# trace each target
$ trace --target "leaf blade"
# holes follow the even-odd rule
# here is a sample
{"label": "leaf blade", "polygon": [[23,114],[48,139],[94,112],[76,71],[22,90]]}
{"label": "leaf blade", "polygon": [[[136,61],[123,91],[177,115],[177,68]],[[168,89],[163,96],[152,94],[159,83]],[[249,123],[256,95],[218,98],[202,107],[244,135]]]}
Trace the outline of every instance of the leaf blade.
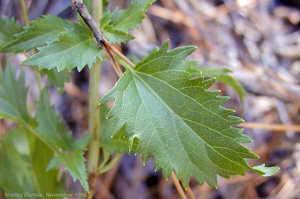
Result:
{"label": "leaf blade", "polygon": [[246,93],[244,89],[240,83],[238,81],[228,74],[228,73],[233,72],[227,69],[221,68],[220,68],[200,67],[200,69],[204,76],[211,77],[209,78],[216,77],[217,79],[217,80],[233,88],[238,94],[240,98],[243,105],[244,105],[245,97],[246,97]]}
{"label": "leaf blade", "polygon": [[41,93],[40,100],[38,104],[38,111],[37,120],[39,125],[38,130],[46,139],[46,140],[62,150],[61,153],[56,154],[54,158],[50,163],[50,167],[48,164],[48,170],[51,169],[58,164],[63,163],[65,167],[70,173],[75,181],[78,179],[86,191],[90,190],[89,189],[87,179],[86,167],[84,163],[85,159],[83,156],[83,152],[88,142],[88,136],[85,136],[76,141],[72,138],[72,134],[65,127],[60,120],[58,115],[55,113],[54,108],[50,103],[50,97],[45,88]]}
{"label": "leaf blade", "polygon": [[144,163],[153,155],[157,170],[162,169],[164,176],[168,179],[173,169],[182,182],[186,188],[192,175],[201,185],[205,181],[213,187],[217,187],[217,174],[227,178],[231,175],[238,174],[242,175],[252,168],[246,163],[245,158],[259,158],[240,143],[245,140],[242,134],[242,130],[231,126],[241,123],[242,119],[232,116],[233,111],[220,107],[229,99],[225,97],[218,97],[219,91],[212,92],[205,90],[213,84],[213,80],[204,81],[202,77],[198,78],[201,74],[195,63],[184,59],[194,51],[195,47],[190,46],[177,48],[168,52],[169,42],[167,41],[158,49],[153,50],[150,54],[133,69],[126,66],[127,70],[112,90],[101,99],[100,104],[115,99],[114,104],[108,116],[111,121],[112,134],[116,135],[125,127],[125,135],[131,139],[138,138],[139,144],[135,152],[142,153]]}
{"label": "leaf blade", "polygon": [[95,62],[98,57],[101,61],[104,55],[103,50],[99,48],[95,40],[92,35],[91,30],[84,24],[76,23],[72,23],[72,28],[65,31],[59,37],[59,41],[55,41],[47,44],[47,46],[42,47],[38,48],[40,52],[34,55],[28,59],[23,62],[22,65],[29,66],[39,66],[40,69],[51,69],[57,66],[58,72],[66,69],[71,70],[76,67],[80,72],[87,64],[90,69]]}
{"label": "leaf blade", "polygon": [[0,69],[0,116],[4,117],[4,118],[12,120],[19,123],[24,123],[29,121],[30,117],[27,110],[26,103],[28,89],[25,85],[25,75],[23,70],[18,78],[16,78],[16,69],[8,63],[6,69],[4,73]]}
{"label": "leaf blade", "polygon": [[14,18],[9,18],[5,16],[2,16],[0,19],[0,48],[10,42],[14,40],[14,35],[21,32],[22,31],[22,27],[16,22]]}
{"label": "leaf blade", "polygon": [[31,21],[31,26],[27,27],[24,28],[24,31],[16,35],[14,40],[3,47],[0,51],[3,52],[20,52],[24,50],[28,51],[34,48],[39,47],[43,45],[47,42],[51,42],[58,39],[58,34],[62,32],[67,28],[70,28],[69,22],[66,21],[56,16],[52,15],[45,15],[40,18],[36,20]]}
{"label": "leaf blade", "polygon": [[6,163],[0,165],[0,186],[5,192],[12,193],[20,193],[18,194],[31,193],[43,194],[50,193],[63,193],[63,181],[57,180],[58,173],[57,169],[50,172],[46,172],[46,167],[53,153],[48,147],[38,140],[32,135],[28,133],[26,129],[22,128],[16,128],[11,131],[1,140],[0,147],[0,159]]}
{"label": "leaf blade", "polygon": [[145,17],[145,15],[144,15],[147,10],[155,0],[134,0],[127,9],[122,10],[116,9],[111,13],[110,11],[107,11],[101,20],[100,27],[103,31],[104,36],[113,44],[118,43],[122,43],[132,39],[135,39],[133,38],[135,37],[128,33],[129,30],[133,30],[137,28],[139,28],[139,24],[142,23],[142,22]]}

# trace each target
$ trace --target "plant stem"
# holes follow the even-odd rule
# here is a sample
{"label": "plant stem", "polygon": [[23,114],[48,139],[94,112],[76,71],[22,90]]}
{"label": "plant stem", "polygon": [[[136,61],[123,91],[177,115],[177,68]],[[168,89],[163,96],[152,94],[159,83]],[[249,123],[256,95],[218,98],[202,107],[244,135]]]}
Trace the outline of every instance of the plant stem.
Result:
{"label": "plant stem", "polygon": [[190,199],[196,199],[196,198],[191,188],[189,187],[191,186],[188,186],[187,191],[187,193],[190,197]]}
{"label": "plant stem", "polygon": [[121,154],[116,154],[110,162],[104,165],[100,165],[99,168],[99,173],[102,174],[108,171],[117,163],[121,156]]}
{"label": "plant stem", "polygon": [[25,3],[25,0],[20,0],[21,5],[22,9],[23,16],[24,20],[26,26],[29,26],[29,22],[28,18],[27,11]]}
{"label": "plant stem", "polygon": [[177,178],[174,171],[172,171],[171,176],[173,182],[181,198],[182,199],[187,199],[187,198],[184,191],[182,187],[177,179]]}
{"label": "plant stem", "polygon": [[[23,16],[26,27],[27,26],[31,25],[29,23],[28,17],[27,10],[25,2],[25,0],[20,0],[21,5],[22,9]],[[38,86],[39,91],[43,90],[42,89],[41,82],[41,76],[39,72],[40,71],[36,71],[36,79]],[[32,52],[32,54],[35,54],[35,49],[33,49]]]}
{"label": "plant stem", "polygon": [[[99,86],[102,64],[98,59],[98,62],[92,67],[90,71],[89,84],[89,135],[90,135],[88,155],[87,162],[87,169],[89,176],[89,183],[90,191],[87,197],[88,199],[92,199],[94,190],[95,183],[98,171],[98,167],[100,147],[100,140],[99,127],[100,123],[99,112]],[[99,27],[100,25],[100,20],[102,16],[102,0],[93,0],[93,17]]]}

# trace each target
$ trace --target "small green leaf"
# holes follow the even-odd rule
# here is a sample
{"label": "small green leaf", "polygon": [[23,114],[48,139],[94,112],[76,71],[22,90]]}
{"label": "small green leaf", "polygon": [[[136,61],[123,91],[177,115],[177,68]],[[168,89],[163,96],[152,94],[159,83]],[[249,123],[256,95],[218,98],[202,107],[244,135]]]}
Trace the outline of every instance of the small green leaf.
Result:
{"label": "small green leaf", "polygon": [[16,69],[7,63],[6,69],[4,74],[0,69],[0,115],[4,118],[12,120],[19,123],[24,123],[29,121],[30,117],[27,111],[26,102],[27,95],[28,89],[25,85],[25,75],[23,70],[18,78],[16,78]]}
{"label": "small green leaf", "polygon": [[0,19],[0,48],[5,45],[14,40],[14,35],[22,31],[22,27],[16,22],[14,18],[9,18],[5,16],[2,16]]}
{"label": "small green leaf", "polygon": [[232,72],[231,70],[222,68],[216,68],[204,67],[200,67],[200,69],[204,76],[211,77],[209,78],[216,77],[217,79],[217,80],[231,87],[237,92],[240,97],[242,104],[244,104],[245,96],[246,98],[246,93],[244,89],[240,83],[235,79],[228,74],[228,73]]}
{"label": "small green leaf", "polygon": [[86,191],[90,190],[89,189],[87,179],[87,175],[85,165],[85,159],[83,156],[83,151],[84,151],[88,141],[88,136],[85,136],[75,141],[72,137],[71,132],[67,131],[65,127],[59,118],[59,116],[55,113],[54,108],[50,103],[50,97],[45,88],[41,93],[40,100],[38,104],[38,111],[37,120],[39,125],[38,130],[46,139],[46,140],[62,150],[62,152],[56,155],[51,161],[50,165],[48,165],[48,170],[54,167],[58,164],[63,163],[65,167],[70,173],[75,181],[78,179]]}
{"label": "small green leaf", "polygon": [[117,30],[124,31],[132,30],[140,27],[139,26],[139,25],[145,17],[144,13],[145,13],[150,6],[156,1],[154,0],[134,0],[128,8],[124,10],[120,10],[116,9],[112,14],[112,19],[111,23]]}
{"label": "small green leaf", "polygon": [[252,167],[252,169],[253,171],[258,173],[265,177],[272,176],[276,174],[279,170],[281,168],[277,167],[266,167],[265,164],[263,164],[261,165]]}
{"label": "small green leaf", "polygon": [[93,36],[91,31],[85,24],[77,23],[72,23],[72,28],[68,29],[59,36],[59,41],[55,41],[47,44],[48,45],[37,49],[40,51],[40,52],[25,60],[22,64],[26,66],[39,66],[40,69],[51,69],[55,67],[60,71],[67,69],[70,71],[77,66],[78,71],[81,71],[87,64],[90,69],[95,62],[97,58],[102,59],[105,52],[100,48],[98,46]]}
{"label": "small green leaf", "polygon": [[217,96],[220,92],[206,90],[214,83],[214,79],[204,81],[196,62],[184,59],[197,49],[193,46],[179,47],[168,52],[169,40],[159,49],[155,49],[142,61],[133,68],[123,63],[127,70],[116,84],[114,88],[105,95],[100,102],[105,103],[115,98],[114,104],[108,115],[111,125],[112,135],[117,135],[123,129],[131,141],[138,139],[137,153],[142,153],[142,158],[144,163],[153,155],[156,170],[162,169],[164,176],[168,179],[173,169],[185,188],[188,186],[190,178],[194,176],[201,186],[205,181],[213,187],[217,187],[217,174],[226,178],[236,174],[244,175],[246,171],[253,170],[244,159],[258,158],[258,156],[242,145],[242,141],[249,141],[248,137],[243,136],[243,129],[232,127],[244,121],[240,118],[232,116],[233,111],[220,106],[230,98]]}
{"label": "small green leaf", "polygon": [[0,51],[3,52],[20,52],[24,50],[30,50],[34,48],[39,47],[43,45],[47,42],[51,42],[58,39],[58,34],[65,30],[66,28],[70,28],[69,22],[66,21],[56,16],[50,15],[46,15],[36,20],[30,22],[32,26],[26,27],[24,27],[24,31],[20,33],[15,35],[15,40],[9,43],[3,47]]}
{"label": "small green leaf", "polygon": [[88,142],[88,136],[84,136],[78,140],[73,144],[72,151],[70,151],[63,153],[58,154],[52,159],[51,164],[48,166],[48,170],[53,168],[54,167],[59,164],[64,164],[66,170],[68,170],[73,178],[74,181],[79,180],[86,191],[89,192],[89,186],[87,181],[87,177],[86,168],[84,162],[86,161],[84,157],[83,156],[83,152]]}
{"label": "small green leaf", "polygon": [[103,31],[104,36],[112,43],[120,43],[125,42],[134,38],[133,36],[128,33],[129,30],[133,30],[137,28],[139,28],[139,24],[142,22],[145,17],[145,15],[144,14],[151,5],[151,4],[155,2],[155,0],[134,0],[136,1],[132,1],[131,5],[126,9],[122,10],[116,9],[111,13],[110,11],[107,11],[101,20],[100,26]]}
{"label": "small green leaf", "polygon": [[114,44],[118,43],[119,44],[123,42],[131,40],[135,38],[135,37],[130,34],[115,29],[111,26],[107,27],[106,26],[104,33],[103,31],[103,35],[104,35],[106,39],[107,37],[109,41]]}

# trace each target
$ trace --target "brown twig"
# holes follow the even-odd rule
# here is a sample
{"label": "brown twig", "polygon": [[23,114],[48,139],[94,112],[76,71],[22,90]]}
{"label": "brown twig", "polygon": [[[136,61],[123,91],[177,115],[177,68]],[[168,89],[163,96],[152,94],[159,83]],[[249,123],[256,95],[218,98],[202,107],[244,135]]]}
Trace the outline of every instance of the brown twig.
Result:
{"label": "brown twig", "polygon": [[173,182],[181,198],[182,199],[187,199],[187,198],[183,189],[181,185],[177,179],[176,175],[174,171],[172,171],[171,176]]}
{"label": "brown twig", "polygon": [[187,193],[190,197],[190,199],[196,199],[196,198],[191,188],[189,187],[191,186],[188,186],[187,191]]}
{"label": "brown twig", "polygon": [[292,125],[274,124],[270,124],[252,123],[243,123],[236,126],[240,127],[249,128],[262,129],[276,131],[285,131],[292,130],[300,133],[300,126],[298,125]]}
{"label": "brown twig", "polygon": [[135,67],[135,64],[133,63],[125,56],[117,49],[113,46],[105,39],[104,38],[103,42],[107,49],[108,47],[109,51],[111,51],[115,53],[115,55],[116,55],[123,60],[132,67]]}

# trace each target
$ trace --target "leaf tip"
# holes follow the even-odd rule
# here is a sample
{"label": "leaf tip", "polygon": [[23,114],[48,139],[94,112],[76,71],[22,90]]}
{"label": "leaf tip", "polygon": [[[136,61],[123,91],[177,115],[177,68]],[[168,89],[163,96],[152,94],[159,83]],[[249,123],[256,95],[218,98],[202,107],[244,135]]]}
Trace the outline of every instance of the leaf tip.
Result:
{"label": "leaf tip", "polygon": [[262,176],[267,177],[275,175],[280,169],[280,167],[272,166],[274,167],[266,167],[265,164],[261,164],[263,165],[260,165],[252,167],[252,170],[257,173],[261,174]]}

